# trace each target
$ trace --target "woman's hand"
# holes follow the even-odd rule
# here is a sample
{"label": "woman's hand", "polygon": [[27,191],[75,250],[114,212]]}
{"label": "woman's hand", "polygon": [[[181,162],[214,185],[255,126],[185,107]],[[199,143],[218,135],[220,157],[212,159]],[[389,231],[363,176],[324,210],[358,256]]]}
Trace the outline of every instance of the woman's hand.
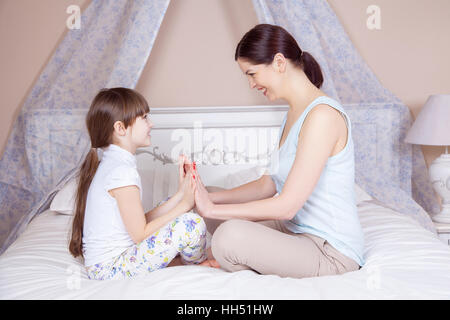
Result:
{"label": "woman's hand", "polygon": [[212,210],[214,208],[214,204],[210,199],[208,193],[208,192],[202,182],[200,177],[197,173],[196,175],[196,179],[195,204],[197,212],[197,213],[203,217],[206,217],[211,218]]}

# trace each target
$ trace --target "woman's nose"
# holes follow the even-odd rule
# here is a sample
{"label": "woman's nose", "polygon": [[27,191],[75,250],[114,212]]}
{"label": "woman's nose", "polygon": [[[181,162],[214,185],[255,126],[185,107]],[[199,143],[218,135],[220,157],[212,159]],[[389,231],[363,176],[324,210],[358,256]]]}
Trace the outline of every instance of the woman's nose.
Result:
{"label": "woman's nose", "polygon": [[256,85],[256,83],[255,83],[251,80],[249,80],[249,84],[251,89],[254,89]]}

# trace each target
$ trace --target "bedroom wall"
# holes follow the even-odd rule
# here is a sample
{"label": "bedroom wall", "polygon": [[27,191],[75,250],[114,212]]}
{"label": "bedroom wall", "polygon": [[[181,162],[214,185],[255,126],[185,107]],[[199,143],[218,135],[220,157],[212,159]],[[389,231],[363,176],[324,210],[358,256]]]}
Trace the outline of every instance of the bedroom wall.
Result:
{"label": "bedroom wall", "polygon": [[[258,23],[251,0],[172,0],[170,4],[146,67],[137,86],[153,107],[224,105],[264,105],[269,103],[261,93],[249,90],[247,81],[234,61],[235,46],[245,32]],[[450,78],[445,70],[450,70],[450,44],[448,40],[450,0],[427,0],[328,0],[354,44],[381,82],[407,105],[415,117],[430,94],[450,93]],[[79,5],[83,11],[91,0],[1,0],[0,5],[0,71],[1,114],[0,121],[0,150],[2,154],[14,121],[25,99],[37,78],[66,32],[67,7],[72,4]],[[366,8],[373,3],[381,9],[381,30],[368,30]],[[443,147],[423,147],[427,165],[444,151]],[[274,104],[283,104],[282,100]]]}

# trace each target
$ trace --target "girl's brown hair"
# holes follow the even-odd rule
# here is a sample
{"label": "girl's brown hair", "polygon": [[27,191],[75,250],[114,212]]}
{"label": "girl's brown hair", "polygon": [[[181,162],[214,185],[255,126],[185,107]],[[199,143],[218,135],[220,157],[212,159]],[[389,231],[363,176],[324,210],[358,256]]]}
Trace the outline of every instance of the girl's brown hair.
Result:
{"label": "girl's brown hair", "polygon": [[142,116],[149,112],[149,108],[147,102],[143,96],[133,89],[119,87],[100,90],[93,100],[86,117],[86,124],[89,134],[91,142],[91,148],[79,170],[78,177],[78,185],[75,203],[75,212],[72,227],[72,234],[69,246],[69,251],[74,257],[83,256],[82,240],[86,201],[89,188],[99,164],[96,148],[101,148],[109,146],[112,142],[115,121],[122,121],[126,128],[134,123],[137,117]]}
{"label": "girl's brown hair", "polygon": [[235,53],[235,61],[239,58],[246,60],[253,64],[272,64],[274,57],[277,53],[282,53],[286,59],[291,60],[295,65],[302,69],[310,81],[319,89],[323,82],[323,76],[320,66],[311,54],[301,50],[298,44],[292,35],[280,26],[268,24],[258,24],[246,33],[237,45]]}

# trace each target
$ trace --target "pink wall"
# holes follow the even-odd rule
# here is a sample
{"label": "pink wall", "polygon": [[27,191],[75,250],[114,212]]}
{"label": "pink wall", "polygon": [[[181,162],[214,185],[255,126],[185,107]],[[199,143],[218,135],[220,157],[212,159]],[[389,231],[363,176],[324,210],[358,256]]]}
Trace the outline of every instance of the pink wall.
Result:
{"label": "pink wall", "polygon": [[[258,23],[251,0],[172,0],[150,56],[137,87],[145,96],[152,107],[224,105],[259,105],[268,103],[261,93],[249,90],[247,81],[234,61],[234,49],[241,36],[249,29]],[[450,78],[447,73],[450,68],[450,41],[448,41],[450,0],[376,0],[328,0],[357,49],[383,84],[404,102],[416,117],[429,94],[450,93]],[[66,31],[67,7],[72,4],[80,5],[83,10],[91,0],[1,0],[0,5],[0,39],[2,47],[0,54],[0,87],[2,98],[0,124],[0,151],[3,152],[11,128],[20,108],[38,76]],[[367,16],[366,9],[370,4],[375,4],[381,8],[381,30],[369,30],[366,25]],[[443,147],[422,147],[428,164],[443,151]]]}

